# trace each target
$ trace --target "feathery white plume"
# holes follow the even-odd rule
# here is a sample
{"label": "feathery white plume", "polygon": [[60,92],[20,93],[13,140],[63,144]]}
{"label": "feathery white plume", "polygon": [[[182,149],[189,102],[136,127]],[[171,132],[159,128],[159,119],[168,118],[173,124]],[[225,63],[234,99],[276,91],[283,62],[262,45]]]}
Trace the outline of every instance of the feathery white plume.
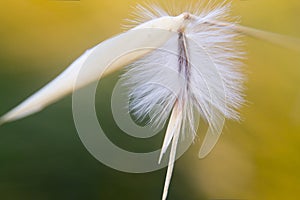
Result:
{"label": "feathery white plume", "polygon": [[[206,142],[201,149],[199,156],[203,157],[208,154],[216,142],[222,130],[224,122],[223,118],[235,119],[239,119],[237,110],[244,101],[242,93],[244,77],[240,71],[241,64],[240,60],[244,54],[239,47],[241,42],[239,39],[239,34],[232,27],[236,24],[228,21],[228,15],[230,4],[216,5],[210,8],[205,8],[203,12],[196,12],[197,15],[186,12],[185,16],[187,20],[167,42],[161,47],[135,62],[129,66],[127,72],[122,76],[124,85],[131,87],[131,93],[129,94],[132,100],[130,108],[137,118],[144,119],[158,104],[162,107],[163,111],[152,112],[152,118],[150,122],[155,125],[159,123],[165,123],[170,115],[171,115],[163,143],[159,163],[172,140],[171,150],[169,158],[169,162],[163,194],[163,199],[166,199],[175,159],[176,151],[179,135],[184,134],[191,134],[196,135],[196,130],[198,123],[194,118],[196,112],[209,123],[209,130],[205,139]],[[153,19],[165,16],[167,12],[155,7],[151,11],[139,6],[140,16]],[[224,27],[217,24],[208,23],[214,21],[221,21],[231,24]],[[140,22],[144,20],[139,19]]]}

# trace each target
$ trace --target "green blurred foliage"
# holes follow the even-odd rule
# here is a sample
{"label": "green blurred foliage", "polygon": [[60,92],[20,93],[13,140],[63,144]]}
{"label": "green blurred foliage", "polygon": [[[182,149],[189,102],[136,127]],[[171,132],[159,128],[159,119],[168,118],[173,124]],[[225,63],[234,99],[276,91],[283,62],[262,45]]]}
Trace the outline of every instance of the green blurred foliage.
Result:
{"label": "green blurred foliage", "polygon": [[[300,53],[251,38],[245,38],[247,55],[246,68],[249,77],[246,92],[248,103],[241,111],[243,119],[240,123],[228,121],[220,141],[212,153],[205,159],[199,161],[196,155],[202,140],[197,141],[184,156],[177,161],[171,185],[169,199],[210,199],[215,198],[226,199],[300,199],[300,165]],[[78,137],[73,122],[71,108],[71,98],[68,97],[35,115],[0,127],[0,199],[159,199],[162,191],[165,169],[145,174],[129,174],[116,171],[105,166],[93,158],[86,150]],[[119,25],[124,23],[123,18],[130,18],[131,6],[143,1],[116,0],[112,1],[93,0],[71,1],[25,0],[1,0],[0,5],[0,113],[4,113],[27,97],[53,78],[88,48],[122,31]],[[240,15],[242,24],[300,38],[300,0],[234,0],[233,5],[233,15]],[[103,87],[99,88],[97,95],[97,107],[99,117],[112,134],[117,143],[129,148],[136,146],[144,151],[161,146],[162,133],[148,143],[134,141],[123,136],[110,117],[110,105],[109,97],[114,83],[118,76],[114,75],[103,79]]]}

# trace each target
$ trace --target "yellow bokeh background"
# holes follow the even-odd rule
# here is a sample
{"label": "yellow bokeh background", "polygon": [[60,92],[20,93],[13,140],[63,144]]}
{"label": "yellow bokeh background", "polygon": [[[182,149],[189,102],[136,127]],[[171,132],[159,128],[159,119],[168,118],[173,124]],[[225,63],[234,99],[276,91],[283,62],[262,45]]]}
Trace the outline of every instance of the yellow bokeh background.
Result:
{"label": "yellow bokeh background", "polygon": [[[246,95],[247,103],[241,110],[242,122],[228,121],[221,139],[211,154],[201,161],[196,157],[201,142],[197,141],[185,155],[177,161],[170,191],[170,199],[244,199],[300,199],[300,191],[300,55],[299,51],[285,48],[252,38],[244,37],[246,54],[245,66],[248,76]],[[103,199],[159,199],[162,188],[164,170],[143,175],[127,175],[107,168],[91,158],[78,139],[72,120],[71,111],[71,99],[67,98],[38,114],[0,128],[0,162],[4,165],[0,169],[0,199],[50,199],[57,197],[71,200],[73,192],[78,198]],[[1,0],[0,5],[0,113],[4,113],[49,81],[62,71],[85,50],[110,37],[124,31],[120,25],[126,23],[124,19],[129,18],[133,6],[144,1],[118,0],[105,1],[99,0],[64,1],[44,0]],[[241,23],[244,25],[300,38],[300,0],[233,0],[232,5],[232,16],[241,16]]]}

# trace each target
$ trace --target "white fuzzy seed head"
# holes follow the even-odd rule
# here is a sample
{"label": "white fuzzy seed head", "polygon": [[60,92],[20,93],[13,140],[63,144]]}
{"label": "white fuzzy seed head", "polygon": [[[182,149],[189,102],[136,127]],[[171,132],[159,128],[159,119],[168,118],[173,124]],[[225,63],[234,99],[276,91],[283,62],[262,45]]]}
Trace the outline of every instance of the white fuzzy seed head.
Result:
{"label": "white fuzzy seed head", "polygon": [[[137,118],[144,119],[159,104],[163,109],[153,113],[150,123],[157,125],[160,123],[165,123],[169,116],[175,101],[178,100],[183,110],[183,126],[189,127],[195,135],[196,132],[195,127],[194,113],[198,113],[208,122],[211,127],[217,126],[214,119],[217,113],[229,119],[239,120],[239,116],[237,111],[244,102],[242,91],[243,91],[244,76],[241,72],[241,59],[244,53],[240,50],[241,43],[239,35],[233,29],[212,23],[216,21],[229,22],[233,27],[235,23],[229,21],[230,4],[224,4],[208,7],[204,7],[202,12],[193,10],[194,14],[185,10],[184,15],[188,18],[180,31],[160,48],[143,58],[128,66],[127,71],[122,77],[125,86],[129,86],[131,90],[130,96],[132,100],[130,108]],[[139,18],[134,22],[139,23],[161,17],[172,15],[158,7],[154,6],[149,10],[141,6],[137,7]],[[181,63],[178,62],[182,56]]]}
{"label": "white fuzzy seed head", "polygon": [[[224,125],[225,118],[238,120],[239,116],[237,111],[244,101],[243,96],[243,87],[244,77],[240,69],[242,65],[241,60],[243,53],[239,47],[241,43],[238,34],[234,29],[235,23],[228,21],[228,16],[230,4],[220,4],[213,7],[210,2],[207,7],[192,12],[185,10],[177,17],[182,20],[182,24],[172,37],[160,48],[156,49],[150,54],[128,66],[126,72],[122,77],[123,84],[130,88],[129,96],[131,100],[129,108],[138,119],[144,119],[151,114],[150,123],[154,126],[165,123],[170,118],[159,158],[159,163],[170,144],[171,148],[162,199],[166,200],[174,165],[179,137],[187,135],[195,138],[200,116],[208,123],[209,127],[198,157],[203,157],[207,155],[216,143]],[[166,17],[171,14],[154,5],[150,10],[138,5],[136,14],[138,18],[131,22],[140,23],[162,17]],[[225,22],[225,26],[215,22]],[[163,109],[156,109],[158,105]]]}

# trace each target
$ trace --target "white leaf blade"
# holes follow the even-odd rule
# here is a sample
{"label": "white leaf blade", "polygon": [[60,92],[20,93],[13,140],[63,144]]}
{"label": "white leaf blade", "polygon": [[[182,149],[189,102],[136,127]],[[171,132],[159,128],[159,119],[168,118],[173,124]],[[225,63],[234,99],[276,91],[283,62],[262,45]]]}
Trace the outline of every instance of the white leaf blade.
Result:
{"label": "white leaf blade", "polygon": [[238,32],[244,33],[246,35],[257,38],[262,40],[267,41],[271,43],[276,44],[283,47],[295,50],[300,51],[300,40],[297,38],[292,37],[279,34],[261,30],[245,26],[240,25],[236,25],[235,28]]}
{"label": "white leaf blade", "polygon": [[[171,115],[167,128],[165,136],[161,150],[158,163],[160,164],[162,158],[170,144],[172,139],[174,136],[175,132],[179,130],[180,128],[180,122],[182,119],[183,118],[179,116],[180,114],[177,109],[174,108],[171,114]],[[175,102],[175,105],[177,105],[177,102]]]}
{"label": "white leaf blade", "polygon": [[166,200],[171,179],[174,167],[174,164],[176,156],[176,151],[180,134],[181,130],[182,120],[182,111],[177,102],[176,102],[173,109],[174,114],[176,117],[176,123],[173,128],[174,130],[174,135],[173,135],[171,148],[168,165],[167,172],[165,180],[164,188],[162,198],[162,200]]}
{"label": "white leaf blade", "polygon": [[225,123],[225,118],[223,117],[218,117],[214,116],[213,122],[214,120],[214,125],[210,124],[207,132],[201,146],[198,156],[201,160],[202,159],[208,155],[212,150],[216,144],[220,137]]}
{"label": "white leaf blade", "polygon": [[68,68],[56,78],[41,89],[3,116],[2,116],[0,120],[4,123],[16,120],[24,117],[39,111],[56,100],[66,95],[71,92],[73,88],[72,85],[72,80],[76,77],[79,70],[91,52],[91,50],[88,50],[81,56],[75,61],[71,64],[69,68]]}
{"label": "white leaf blade", "polygon": [[207,23],[209,23],[222,26],[228,28],[235,30],[235,31],[248,36],[259,39],[287,48],[298,51],[300,51],[300,39],[298,38],[293,37],[267,31],[261,30],[246,26],[236,24],[232,24],[227,22],[215,21],[210,21]]}
{"label": "white leaf blade", "polygon": [[[19,119],[35,113],[41,110],[48,105],[57,101],[72,92],[73,88],[75,90],[97,80],[104,71],[104,75],[106,75],[115,71],[141,57],[164,44],[176,31],[185,20],[183,14],[176,17],[164,17],[147,22],[135,28],[101,43],[85,53],[55,79],[31,96],[18,106],[0,118],[1,124]],[[74,86],[79,70],[84,67],[88,67],[86,77],[82,78],[76,83],[76,88]],[[114,60],[121,56],[122,54],[124,56],[116,61]],[[109,69],[105,71],[107,65]]]}

